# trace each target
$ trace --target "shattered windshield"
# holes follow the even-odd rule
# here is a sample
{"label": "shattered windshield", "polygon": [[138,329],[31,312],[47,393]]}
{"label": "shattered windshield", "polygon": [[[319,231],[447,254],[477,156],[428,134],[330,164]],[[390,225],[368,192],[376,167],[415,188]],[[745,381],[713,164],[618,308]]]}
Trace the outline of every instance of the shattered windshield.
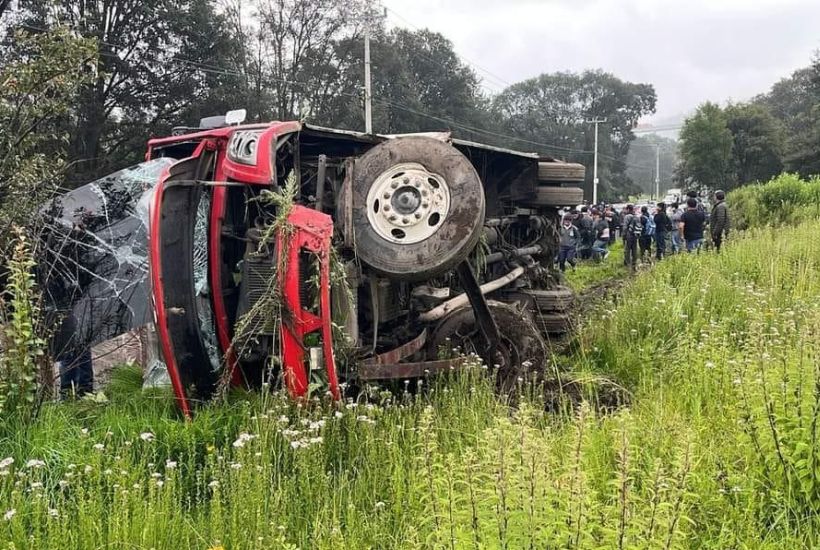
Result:
{"label": "shattered windshield", "polygon": [[152,321],[147,277],[148,271],[148,210],[156,185],[164,169],[174,163],[174,159],[158,158],[114,173],[55,198],[41,210],[41,252],[38,258],[39,280],[44,293],[45,307],[53,322],[72,312],[77,321],[76,343],[89,347]]}

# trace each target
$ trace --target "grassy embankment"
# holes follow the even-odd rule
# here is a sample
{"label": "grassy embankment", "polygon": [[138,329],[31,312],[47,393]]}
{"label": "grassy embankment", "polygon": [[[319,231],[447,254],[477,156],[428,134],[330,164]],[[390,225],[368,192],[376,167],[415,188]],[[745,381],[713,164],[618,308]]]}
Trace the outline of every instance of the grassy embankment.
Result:
{"label": "grassy embankment", "polygon": [[610,254],[606,259],[599,262],[592,260],[579,260],[575,271],[568,267],[565,274],[567,285],[577,292],[580,292],[601,283],[627,277],[628,271],[623,264],[623,242],[619,239],[610,248]]}
{"label": "grassy embankment", "polygon": [[676,256],[629,281],[615,310],[599,315],[583,332],[573,366],[590,375],[612,375],[632,392],[632,406],[606,415],[586,405],[555,414],[542,413],[537,400],[525,398],[514,411],[496,400],[480,366],[447,384],[436,383],[420,397],[380,395],[380,406],[364,404],[294,406],[280,395],[233,396],[229,403],[204,407],[192,423],[181,422],[166,394],[138,393],[139,375],[126,369],[117,376],[106,403],[49,404],[34,423],[0,442],[0,544],[16,548],[290,548],[474,548],[616,547],[817,548],[820,504],[818,429],[820,395],[820,221],[793,228],[753,230],[729,243],[723,255]]}

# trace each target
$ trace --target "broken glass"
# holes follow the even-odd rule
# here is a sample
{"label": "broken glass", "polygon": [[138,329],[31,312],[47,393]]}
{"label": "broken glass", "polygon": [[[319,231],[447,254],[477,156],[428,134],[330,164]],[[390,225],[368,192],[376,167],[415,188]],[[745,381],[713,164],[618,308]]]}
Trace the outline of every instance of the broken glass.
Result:
{"label": "broken glass", "polygon": [[53,324],[72,312],[77,321],[73,345],[77,349],[86,349],[153,321],[148,278],[148,242],[149,208],[154,191],[162,172],[175,161],[169,158],[158,158],[119,171],[55,198],[40,211],[38,274],[46,311]]}

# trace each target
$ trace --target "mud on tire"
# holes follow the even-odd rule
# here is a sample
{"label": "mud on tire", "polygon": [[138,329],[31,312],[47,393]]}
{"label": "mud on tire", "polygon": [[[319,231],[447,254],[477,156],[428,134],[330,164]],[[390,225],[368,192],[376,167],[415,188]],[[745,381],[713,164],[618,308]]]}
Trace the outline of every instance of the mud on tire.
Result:
{"label": "mud on tire", "polygon": [[[372,148],[357,160],[353,172],[352,209],[355,246],[360,259],[380,273],[396,279],[411,280],[424,280],[450,270],[468,255],[478,242],[485,216],[485,200],[483,186],[475,169],[468,159],[451,145],[429,137],[403,137],[386,141]],[[425,201],[434,195],[439,199],[435,203]]]}
{"label": "mud on tire", "polygon": [[[506,364],[501,365],[497,373],[496,386],[500,394],[508,394],[515,388],[519,378],[533,380],[543,375],[548,363],[547,349],[539,331],[527,313],[509,304],[489,300],[488,305],[498,327],[501,339],[499,347]],[[435,330],[433,340],[434,350],[459,348],[464,352],[474,352],[481,356],[487,344],[476,321],[472,307],[466,306],[453,311],[441,320]],[[485,358],[491,367],[492,362]]]}

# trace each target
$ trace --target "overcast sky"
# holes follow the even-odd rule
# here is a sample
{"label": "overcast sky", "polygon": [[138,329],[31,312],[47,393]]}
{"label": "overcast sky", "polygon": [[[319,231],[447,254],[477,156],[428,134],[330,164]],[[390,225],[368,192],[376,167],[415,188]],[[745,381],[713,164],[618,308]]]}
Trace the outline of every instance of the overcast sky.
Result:
{"label": "overcast sky", "polygon": [[388,25],[429,28],[452,39],[457,53],[488,72],[477,69],[487,89],[498,90],[509,84],[546,72],[602,68],[627,81],[653,83],[658,97],[657,114],[647,120],[660,122],[689,113],[704,100],[741,101],[766,91],[777,80],[810,63],[812,53],[820,47],[820,0],[390,0],[381,0],[388,9]]}

